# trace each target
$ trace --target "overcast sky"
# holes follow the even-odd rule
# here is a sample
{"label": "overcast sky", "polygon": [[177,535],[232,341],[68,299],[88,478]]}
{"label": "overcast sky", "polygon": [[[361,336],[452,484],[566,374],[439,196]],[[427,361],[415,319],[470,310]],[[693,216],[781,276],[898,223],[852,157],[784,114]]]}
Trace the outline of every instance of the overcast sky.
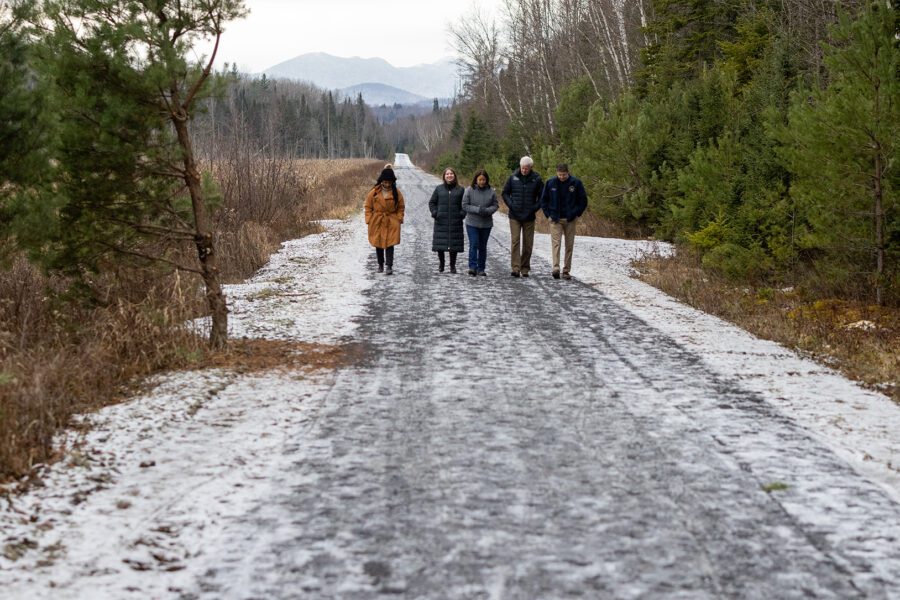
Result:
{"label": "overcast sky", "polygon": [[258,72],[299,55],[312,52],[323,52],[338,56],[382,57],[395,66],[409,66],[436,61],[454,54],[447,31],[449,22],[463,22],[476,5],[489,14],[496,10],[503,0],[374,0],[245,0],[250,12],[246,19],[229,24],[223,37],[216,63],[219,68],[226,62],[237,64],[239,69],[246,72]]}

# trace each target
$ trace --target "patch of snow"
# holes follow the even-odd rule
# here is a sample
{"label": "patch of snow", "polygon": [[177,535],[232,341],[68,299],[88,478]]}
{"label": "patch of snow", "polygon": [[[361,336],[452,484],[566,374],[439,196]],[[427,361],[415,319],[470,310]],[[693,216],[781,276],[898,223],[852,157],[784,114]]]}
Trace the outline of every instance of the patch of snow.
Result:
{"label": "patch of snow", "polygon": [[877,325],[873,322],[868,320],[862,320],[846,325],[844,329],[851,330],[855,330],[870,331],[878,329]]}
{"label": "patch of snow", "polygon": [[[365,274],[365,262],[371,251],[362,214],[347,221],[322,221],[327,231],[283,243],[280,251],[271,257],[270,261],[248,281],[240,284],[223,286],[229,303],[229,337],[240,338],[286,339],[307,342],[336,343],[350,339],[356,327],[355,319],[364,308],[364,291],[373,283]],[[208,331],[209,321],[206,317],[195,322],[202,332]]]}
{"label": "patch of snow", "polygon": [[[279,473],[289,468],[291,460],[281,449],[316,416],[310,413],[307,400],[326,391],[328,381],[292,375],[237,376],[218,371],[179,373],[157,378],[153,392],[82,418],[91,428],[83,437],[73,431],[59,441],[66,450],[66,462],[42,470],[41,483],[23,496],[10,496],[0,515],[0,585],[4,599],[145,598],[177,597],[209,569],[219,568],[223,524],[265,502]],[[258,530],[257,536],[276,535]],[[11,550],[24,548],[18,557]]]}

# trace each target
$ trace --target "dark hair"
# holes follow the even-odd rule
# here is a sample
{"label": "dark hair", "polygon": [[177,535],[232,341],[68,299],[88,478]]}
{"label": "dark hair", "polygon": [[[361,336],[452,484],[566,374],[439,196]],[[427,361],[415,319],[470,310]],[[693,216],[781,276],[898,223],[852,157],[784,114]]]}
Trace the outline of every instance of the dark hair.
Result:
{"label": "dark hair", "polygon": [[451,171],[454,175],[454,185],[459,185],[459,180],[457,172],[453,168],[449,167],[444,167],[442,174],[442,183],[446,184],[445,176],[447,171]]}
{"label": "dark hair", "polygon": [[382,181],[387,180],[394,182],[397,180],[396,176],[391,166],[387,165],[381,172],[377,180],[377,182],[379,185]]}
{"label": "dark hair", "polygon": [[471,186],[473,188],[477,187],[477,181],[478,177],[483,175],[486,179],[486,186],[490,186],[490,179],[488,174],[485,169],[478,169],[474,174]]}
{"label": "dark hair", "polygon": [[[380,175],[373,189],[374,190],[380,189],[383,181],[389,181],[391,184],[391,188],[395,205],[395,211],[399,205],[399,194],[396,183],[396,177],[384,177],[385,172],[383,171],[381,177]],[[393,173],[391,170],[391,176]]]}
{"label": "dark hair", "polygon": [[564,172],[568,173],[569,171],[569,167],[567,163],[558,163],[556,167],[556,171],[559,172]]}

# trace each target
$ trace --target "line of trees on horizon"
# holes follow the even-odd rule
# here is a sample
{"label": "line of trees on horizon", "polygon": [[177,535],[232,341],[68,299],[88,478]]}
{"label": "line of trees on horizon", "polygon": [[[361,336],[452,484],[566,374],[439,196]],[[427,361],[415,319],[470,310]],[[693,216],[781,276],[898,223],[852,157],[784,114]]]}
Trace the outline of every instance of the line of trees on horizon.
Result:
{"label": "line of trees on horizon", "polygon": [[466,80],[459,105],[419,118],[419,129],[433,133],[428,141],[407,136],[407,148],[417,162],[437,170],[450,163],[465,173],[484,166],[494,175],[514,170],[522,154],[532,155],[541,171],[552,171],[557,162],[568,162],[587,185],[593,213],[701,253],[704,266],[737,280],[805,286],[821,295],[833,295],[895,305],[900,301],[900,232],[898,193],[897,143],[900,138],[900,58],[898,8],[893,0],[808,2],[804,0],[504,0],[505,14],[498,23],[476,13],[451,30]]}
{"label": "line of trees on horizon", "polygon": [[382,126],[360,94],[352,99],[318,87],[310,83],[240,74],[234,67],[226,66],[218,75],[219,92],[208,99],[204,108],[193,120],[192,126],[201,144],[214,151],[218,140],[240,133],[246,143],[262,150],[296,158],[383,158],[392,152],[385,138]]}

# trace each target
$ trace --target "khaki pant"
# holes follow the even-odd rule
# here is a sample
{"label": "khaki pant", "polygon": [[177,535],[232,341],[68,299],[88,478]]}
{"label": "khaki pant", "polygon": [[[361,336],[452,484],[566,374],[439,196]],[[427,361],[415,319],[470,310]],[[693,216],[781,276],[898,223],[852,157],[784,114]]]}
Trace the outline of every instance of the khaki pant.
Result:
{"label": "khaki pant", "polygon": [[523,222],[510,218],[509,221],[511,236],[511,271],[519,273],[526,274],[530,272],[530,262],[532,253],[535,228],[535,221]]}
{"label": "khaki pant", "polygon": [[561,219],[556,223],[551,222],[550,227],[551,231],[552,253],[552,268],[554,272],[560,272],[560,255],[561,237],[565,235],[565,255],[563,273],[568,274],[571,270],[572,259],[576,230],[577,218],[570,221],[565,219]]}

